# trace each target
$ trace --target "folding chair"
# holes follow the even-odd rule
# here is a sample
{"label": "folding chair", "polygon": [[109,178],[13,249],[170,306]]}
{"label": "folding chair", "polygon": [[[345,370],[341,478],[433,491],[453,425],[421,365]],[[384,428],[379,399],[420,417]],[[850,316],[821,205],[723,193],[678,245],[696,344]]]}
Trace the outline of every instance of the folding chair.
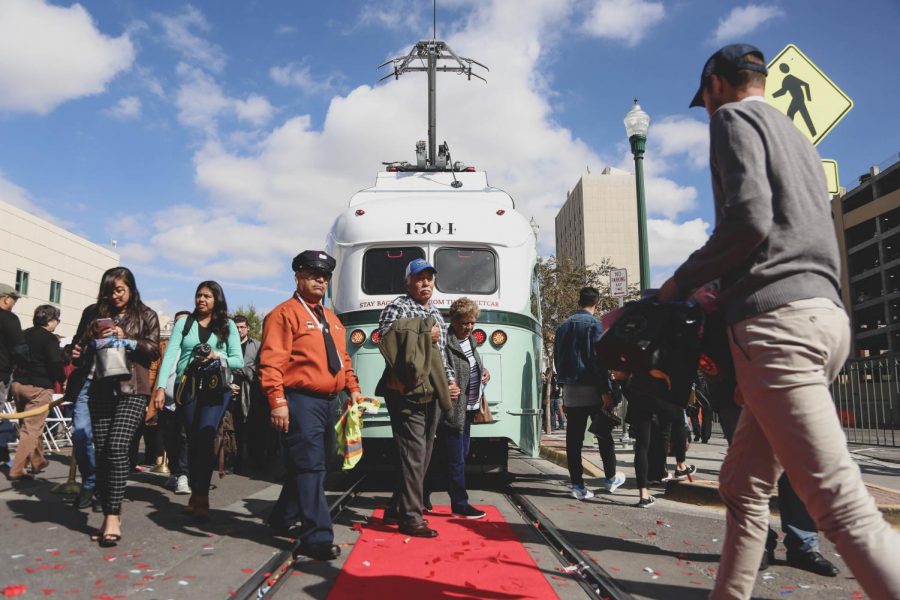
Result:
{"label": "folding chair", "polygon": [[[71,429],[71,419],[64,417],[61,408],[62,405],[58,405],[51,408],[45,420],[45,426],[42,434],[45,443],[48,450],[60,451],[60,441],[63,446],[72,446]],[[54,394],[52,400],[54,401],[62,398],[63,394]]]}

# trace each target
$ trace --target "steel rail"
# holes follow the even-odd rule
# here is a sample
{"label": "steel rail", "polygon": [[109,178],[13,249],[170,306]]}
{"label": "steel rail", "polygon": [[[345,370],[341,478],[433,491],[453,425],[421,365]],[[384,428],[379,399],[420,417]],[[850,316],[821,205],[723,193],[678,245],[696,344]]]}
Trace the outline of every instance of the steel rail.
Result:
{"label": "steel rail", "polygon": [[557,559],[566,567],[576,567],[575,572],[578,576],[576,580],[591,598],[615,600],[634,600],[633,596],[622,589],[609,573],[597,565],[580,550],[570,543],[546,515],[529,500],[518,493],[508,492],[505,495],[513,506],[523,517],[528,525],[537,531],[546,542],[554,549]]}
{"label": "steel rail", "polygon": [[[274,555],[268,560],[236,591],[228,596],[229,600],[247,600],[273,597],[284,580],[284,575],[290,571],[294,562],[293,554],[299,547],[302,541],[296,540],[290,547]],[[366,479],[366,475],[361,475],[347,489],[330,504],[329,508],[332,522],[360,492],[362,482]]]}

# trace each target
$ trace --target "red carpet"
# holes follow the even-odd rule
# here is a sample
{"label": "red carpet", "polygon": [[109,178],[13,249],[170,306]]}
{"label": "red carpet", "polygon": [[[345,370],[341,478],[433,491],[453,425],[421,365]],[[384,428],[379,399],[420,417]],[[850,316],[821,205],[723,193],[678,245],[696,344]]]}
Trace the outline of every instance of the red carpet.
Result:
{"label": "red carpet", "polygon": [[399,533],[396,527],[386,527],[381,520],[382,510],[377,509],[369,523],[362,526],[360,536],[328,596],[329,600],[359,600],[365,598],[396,600],[429,600],[437,598],[486,599],[558,598],[548,581],[495,506],[477,505],[488,513],[485,519],[473,520],[451,517],[449,507],[435,507],[436,513],[426,515],[431,527],[439,532],[439,537],[432,539],[413,538]]}

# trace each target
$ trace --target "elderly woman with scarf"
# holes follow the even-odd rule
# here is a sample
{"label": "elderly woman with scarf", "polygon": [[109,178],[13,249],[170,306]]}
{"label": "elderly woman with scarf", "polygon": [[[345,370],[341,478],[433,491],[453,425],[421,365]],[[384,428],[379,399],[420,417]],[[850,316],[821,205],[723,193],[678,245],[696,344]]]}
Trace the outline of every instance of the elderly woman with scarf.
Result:
{"label": "elderly woman with scarf", "polygon": [[475,415],[479,411],[482,393],[482,385],[490,379],[490,374],[484,367],[480,356],[477,351],[477,343],[472,334],[479,312],[478,306],[471,300],[464,297],[453,302],[449,310],[450,322],[445,351],[448,364],[454,371],[461,393],[454,401],[451,410],[444,413],[439,426],[439,437],[444,440],[448,466],[448,490],[451,501],[451,510],[454,515],[470,519],[480,519],[486,516],[484,512],[470,505],[465,482],[465,462],[470,448],[470,428]]}

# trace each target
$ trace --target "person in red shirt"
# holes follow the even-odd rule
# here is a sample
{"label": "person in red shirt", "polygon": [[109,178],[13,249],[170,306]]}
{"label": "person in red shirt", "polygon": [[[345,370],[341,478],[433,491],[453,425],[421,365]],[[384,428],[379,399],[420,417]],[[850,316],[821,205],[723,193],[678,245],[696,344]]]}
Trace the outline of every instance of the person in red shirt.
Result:
{"label": "person in red shirt", "polygon": [[329,561],[340,556],[340,548],[333,543],[334,537],[330,514],[324,491],[327,457],[335,448],[335,422],[338,409],[336,402],[339,392],[346,391],[354,404],[361,399],[360,387],[346,350],[345,329],[335,314],[321,304],[336,264],[335,259],[322,251],[308,250],[297,255],[292,262],[297,288],[292,298],[275,307],[265,318],[258,361],[260,381],[270,405],[272,426],[281,433],[286,463],[286,476],[280,496],[267,522],[277,532],[287,532],[299,519],[301,523],[298,537],[303,540],[294,554]]}

